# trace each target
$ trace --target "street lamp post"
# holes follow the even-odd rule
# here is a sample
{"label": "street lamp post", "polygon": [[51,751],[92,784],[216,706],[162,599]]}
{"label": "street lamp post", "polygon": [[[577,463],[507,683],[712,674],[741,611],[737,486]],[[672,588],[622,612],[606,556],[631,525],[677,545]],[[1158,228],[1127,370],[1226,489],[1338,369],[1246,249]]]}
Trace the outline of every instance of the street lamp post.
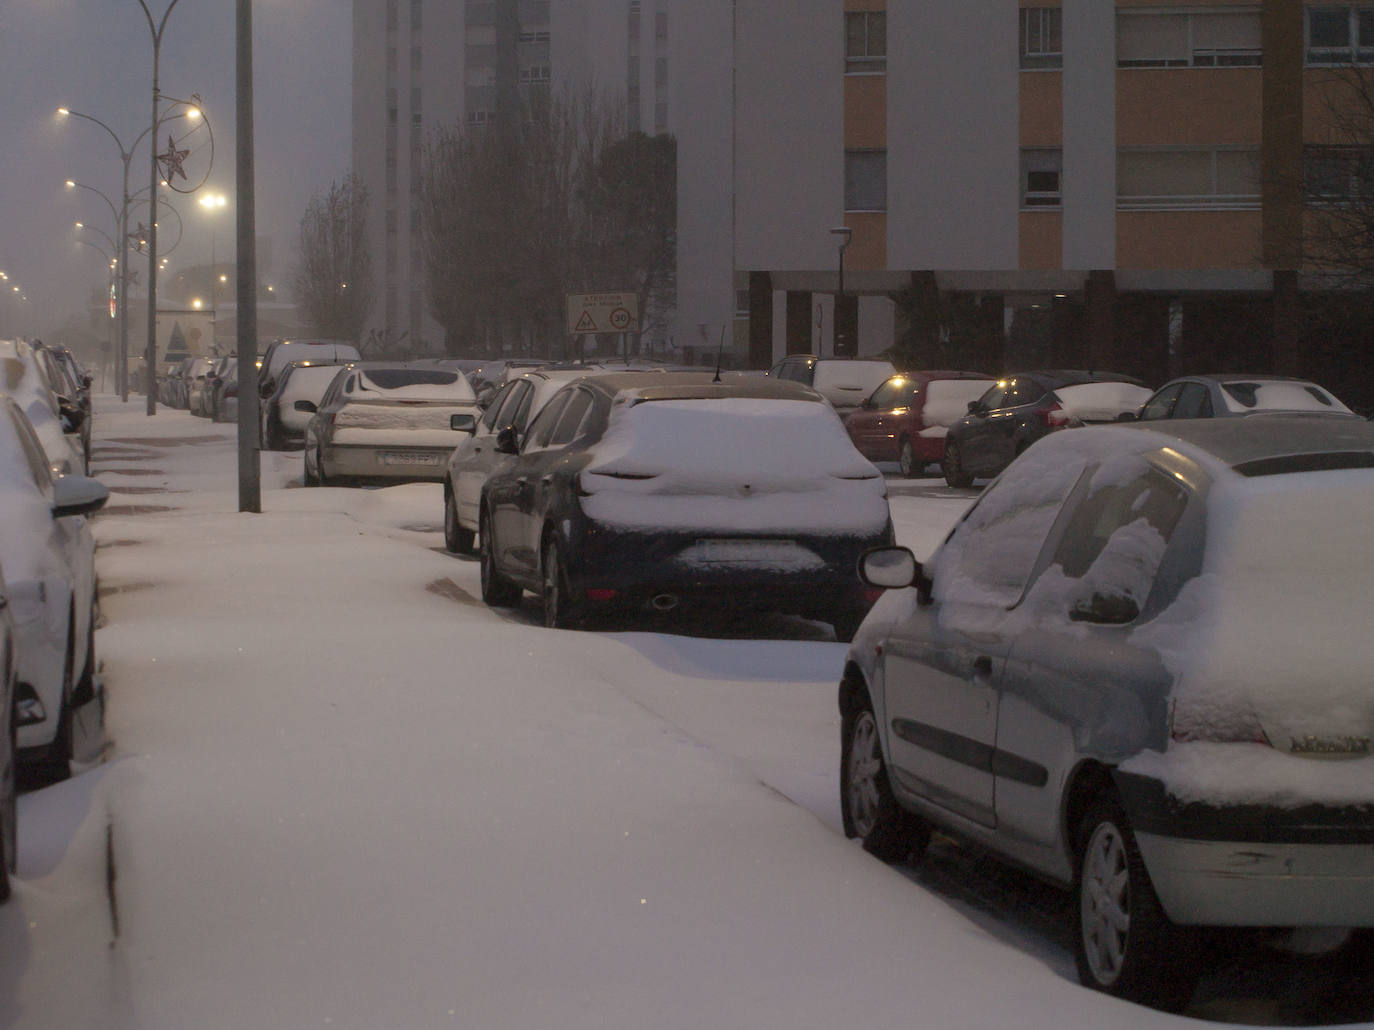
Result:
{"label": "street lamp post", "polygon": [[217,267],[216,246],[217,223],[214,218],[214,211],[225,208],[228,199],[222,194],[201,196],[199,203],[211,213],[211,270],[210,281],[211,317],[211,351],[218,355],[217,332],[217,295],[220,278]]}
{"label": "street lamp post", "polygon": [[846,225],[829,229],[831,233],[838,237],[838,287],[835,304],[835,314],[832,320],[834,339],[833,348],[835,356],[849,356],[849,343],[845,337],[848,319],[845,311],[844,254],[852,236],[852,229]]}

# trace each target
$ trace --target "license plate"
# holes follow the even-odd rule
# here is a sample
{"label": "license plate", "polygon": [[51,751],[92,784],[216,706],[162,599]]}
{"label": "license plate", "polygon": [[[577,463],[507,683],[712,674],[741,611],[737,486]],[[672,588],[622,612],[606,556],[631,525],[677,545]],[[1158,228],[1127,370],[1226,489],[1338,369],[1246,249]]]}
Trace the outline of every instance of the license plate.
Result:
{"label": "license plate", "polygon": [[379,459],[383,465],[413,465],[434,466],[440,464],[440,456],[436,454],[419,452],[382,452]]}
{"label": "license plate", "polygon": [[794,560],[798,557],[799,549],[793,541],[779,539],[775,540],[718,538],[698,540],[696,546],[698,559],[709,562],[776,562]]}

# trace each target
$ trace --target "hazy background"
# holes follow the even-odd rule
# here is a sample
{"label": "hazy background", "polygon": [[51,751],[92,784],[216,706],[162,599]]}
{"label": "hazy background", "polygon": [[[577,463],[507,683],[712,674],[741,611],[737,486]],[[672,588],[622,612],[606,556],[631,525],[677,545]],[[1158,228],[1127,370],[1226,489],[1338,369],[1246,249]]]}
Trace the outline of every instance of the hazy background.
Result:
{"label": "hazy background", "polygon": [[[105,121],[127,146],[150,124],[153,37],[139,0],[0,0],[0,268],[11,276],[0,304],[0,335],[44,335],[86,304],[91,289],[107,282],[102,256],[77,242],[73,223],[80,219],[114,236],[110,211],[94,193],[64,188],[68,177],[97,188],[119,205],[123,169],[116,144],[97,124],[55,114],[63,105]],[[289,286],[299,219],[309,198],[349,171],[350,154],[351,6],[348,0],[254,0],[256,174],[259,280]],[[221,262],[233,259],[235,168],[235,3],[231,0],[178,0],[163,35],[160,83],[163,94],[183,98],[199,92],[215,136],[214,166],[206,189],[229,196],[230,206],[219,214],[214,256]],[[184,221],[184,239],[169,255],[168,271],[211,261],[211,217],[190,196],[173,198]],[[130,192],[148,184],[149,160],[146,136],[131,164]],[[145,0],[156,24],[171,0]],[[29,302],[17,305],[8,285],[18,282]],[[88,238],[108,250],[105,240],[93,235]]]}

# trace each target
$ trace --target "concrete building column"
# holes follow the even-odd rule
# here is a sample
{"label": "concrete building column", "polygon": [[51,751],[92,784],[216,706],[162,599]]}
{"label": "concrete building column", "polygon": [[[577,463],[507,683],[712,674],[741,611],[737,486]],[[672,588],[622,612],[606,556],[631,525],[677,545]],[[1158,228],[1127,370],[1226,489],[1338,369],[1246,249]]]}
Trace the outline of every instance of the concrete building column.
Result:
{"label": "concrete building column", "polygon": [[748,367],[755,370],[766,370],[773,365],[773,293],[770,273],[763,271],[750,271],[748,288],[749,310],[748,338],[749,342]]}
{"label": "concrete building column", "polygon": [[786,353],[790,354],[799,353],[804,354],[813,353],[812,324],[812,295],[810,291],[802,291],[788,290],[786,296]]}
{"label": "concrete building column", "polygon": [[1301,314],[1297,271],[1279,270],[1273,273],[1273,330],[1271,360],[1274,374],[1300,377],[1304,375],[1300,350]]}
{"label": "concrete building column", "polygon": [[858,327],[859,299],[856,294],[847,291],[842,295],[837,295],[836,299],[834,319],[835,336],[834,357],[855,357],[858,352]]}
{"label": "concrete building column", "polygon": [[1117,294],[1114,273],[1110,270],[1095,270],[1089,272],[1085,284],[1084,347],[1088,368],[1092,370],[1118,370],[1121,362],[1116,350],[1115,329],[1115,303]]}

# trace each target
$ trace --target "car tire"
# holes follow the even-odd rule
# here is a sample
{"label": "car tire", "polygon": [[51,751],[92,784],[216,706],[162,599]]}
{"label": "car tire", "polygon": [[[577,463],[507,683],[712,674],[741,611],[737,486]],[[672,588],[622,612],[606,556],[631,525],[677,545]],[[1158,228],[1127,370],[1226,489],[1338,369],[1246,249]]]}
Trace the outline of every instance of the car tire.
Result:
{"label": "car tire", "polygon": [[279,427],[274,419],[270,415],[264,418],[262,437],[262,449],[269,451],[280,451],[286,449],[285,442],[281,435]]}
{"label": "car tire", "polygon": [[891,863],[920,858],[930,840],[930,827],[923,819],[901,808],[892,793],[882,752],[878,728],[871,702],[865,694],[861,703],[841,721],[843,726],[840,784],[843,821],[846,836],[862,838],[864,849],[882,861]]}
{"label": "car tire", "polygon": [[1172,923],[1166,916],[1155,893],[1126,816],[1117,801],[1108,795],[1092,803],[1077,827],[1073,915],[1076,965],[1083,985],[1117,997],[1171,1012],[1181,1012],[1191,999],[1199,978],[1196,931]]}
{"label": "car tire", "polygon": [[303,453],[303,485],[309,487],[316,487],[320,485],[320,479],[318,473],[312,470],[311,463],[311,451],[308,447]]}
{"label": "car tire", "polygon": [[316,460],[316,484],[321,487],[331,485],[330,479],[326,475],[323,459],[322,448],[317,446],[315,450]]}
{"label": "car tire", "polygon": [[0,850],[0,904],[7,900],[11,894],[10,876],[17,868],[17,731],[11,714],[9,727],[10,757],[0,778]]}
{"label": "car tire", "polygon": [[915,458],[914,449],[909,438],[903,436],[899,445],[899,464],[902,475],[907,478],[915,478],[922,470],[923,466],[918,465]]}
{"label": "car tire", "polygon": [[456,554],[471,555],[474,549],[475,532],[463,527],[458,518],[456,499],[451,489],[446,489],[444,504],[444,534],[446,550]]}
{"label": "car tire", "polygon": [[946,441],[942,462],[942,471],[947,484],[952,488],[967,488],[972,486],[974,477],[965,470],[963,465],[961,451],[957,443]]}
{"label": "car tire", "polygon": [[74,642],[74,627],[69,622],[68,642],[64,668],[60,706],[55,736],[50,746],[36,762],[27,770],[29,779],[37,786],[46,786],[70,779],[73,742],[73,712],[69,701],[73,690]]}
{"label": "car tire", "polygon": [[541,566],[543,589],[544,624],[547,628],[574,629],[581,627],[582,614],[573,597],[556,538],[551,535],[545,541],[541,557]]}
{"label": "car tire", "polygon": [[491,530],[489,514],[483,509],[479,523],[479,546],[481,593],[484,602],[493,607],[514,607],[520,602],[522,591],[520,587],[500,573],[496,566],[494,542]]}

